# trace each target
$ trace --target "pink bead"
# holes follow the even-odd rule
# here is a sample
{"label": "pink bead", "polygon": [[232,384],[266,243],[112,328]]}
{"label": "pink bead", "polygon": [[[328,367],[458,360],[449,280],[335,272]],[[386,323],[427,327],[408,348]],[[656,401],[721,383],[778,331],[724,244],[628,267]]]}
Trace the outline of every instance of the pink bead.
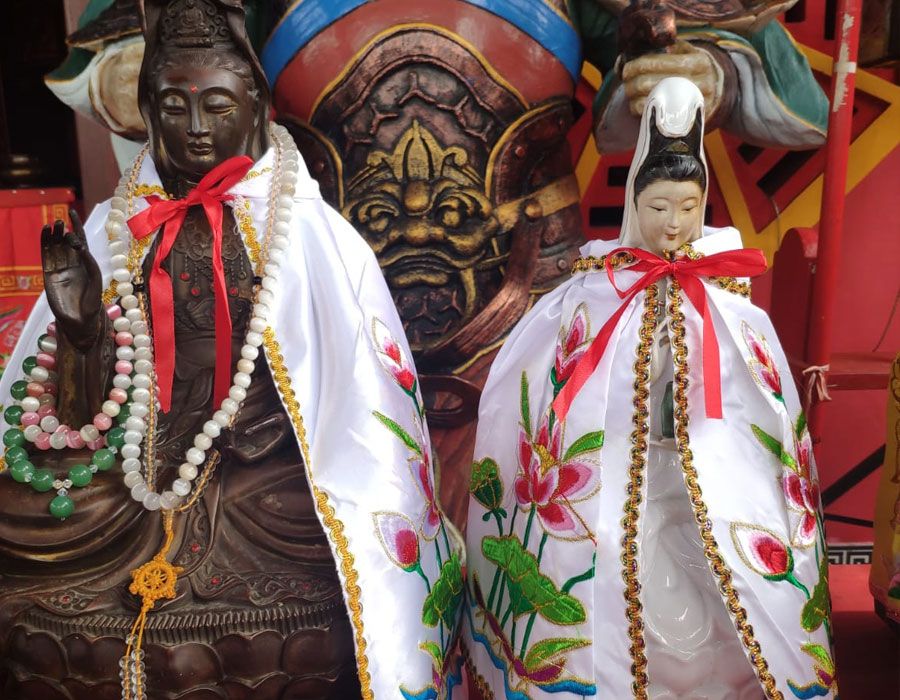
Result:
{"label": "pink bead", "polygon": [[119,404],[123,404],[127,401],[128,397],[126,390],[116,387],[111,389],[109,394],[109,398]]}
{"label": "pink bead", "polygon": [[133,342],[133,338],[132,334],[126,331],[121,331],[116,333],[115,340],[116,344],[120,346],[130,346]]}
{"label": "pink bead", "polygon": [[50,447],[50,434],[46,432],[41,432],[36,438],[34,443],[37,448],[41,450],[48,450]]}
{"label": "pink bead", "polygon": [[97,429],[101,431],[105,431],[109,429],[112,425],[112,418],[104,413],[98,413],[93,420],[93,424]]}
{"label": "pink bead", "polygon": [[56,360],[54,356],[48,353],[43,352],[39,352],[36,356],[36,360],[38,365],[44,367],[48,369],[54,369],[56,365]]}
{"label": "pink bead", "polygon": [[29,411],[22,414],[21,421],[23,427],[39,424],[41,417],[37,412],[33,412]]}
{"label": "pink bead", "polygon": [[57,385],[53,383],[48,382],[44,384],[45,393],[55,396],[58,394],[58,390]]}
{"label": "pink bead", "polygon": [[96,440],[92,441],[86,443],[86,445],[90,450],[95,451],[105,446],[105,438],[102,436]]}
{"label": "pink bead", "polygon": [[55,407],[48,404],[44,404],[38,409],[37,413],[40,418],[48,416],[55,416],[56,412]]}
{"label": "pink bead", "polygon": [[51,322],[47,327],[47,334],[53,337],[57,336],[56,335],[56,324],[55,322]]}
{"label": "pink bead", "polygon": [[67,433],[70,429],[69,425],[64,424],[60,424],[54,432],[55,433]]}
{"label": "pink bead", "polygon": [[112,304],[106,307],[106,311],[108,316],[111,320],[115,320],[122,315],[121,307],[116,304]]}
{"label": "pink bead", "polygon": [[66,438],[67,446],[72,449],[82,449],[85,445],[85,441],[80,435],[78,431],[69,431]]}
{"label": "pink bead", "polygon": [[45,389],[43,383],[33,382],[28,382],[26,389],[27,395],[37,398],[45,393]]}
{"label": "pink bead", "polygon": [[118,374],[126,375],[130,375],[133,370],[133,366],[131,362],[124,360],[118,360],[115,365],[115,369]]}

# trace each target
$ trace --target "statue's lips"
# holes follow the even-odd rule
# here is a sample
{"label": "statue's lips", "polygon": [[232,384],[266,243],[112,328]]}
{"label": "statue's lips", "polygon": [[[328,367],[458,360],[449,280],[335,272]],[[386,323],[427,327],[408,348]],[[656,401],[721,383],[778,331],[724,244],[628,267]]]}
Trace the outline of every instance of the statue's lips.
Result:
{"label": "statue's lips", "polygon": [[452,273],[472,267],[484,256],[482,252],[467,258],[457,258],[441,250],[433,249],[427,253],[406,248],[393,251],[386,255],[379,256],[379,262],[386,275],[408,274],[418,272],[429,272]]}
{"label": "statue's lips", "polygon": [[191,142],[187,144],[187,149],[192,155],[203,156],[211,154],[213,151],[213,145],[208,143],[198,142]]}

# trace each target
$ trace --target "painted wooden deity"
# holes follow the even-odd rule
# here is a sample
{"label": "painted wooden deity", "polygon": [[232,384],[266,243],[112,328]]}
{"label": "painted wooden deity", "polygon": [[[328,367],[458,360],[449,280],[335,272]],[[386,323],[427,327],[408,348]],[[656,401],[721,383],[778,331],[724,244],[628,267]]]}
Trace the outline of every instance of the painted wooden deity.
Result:
{"label": "painted wooden deity", "polygon": [[68,234],[60,222],[40,236],[46,296],[36,305],[2,379],[6,473],[0,474],[0,698],[15,700],[321,698],[446,697],[459,677],[452,656],[462,589],[461,548],[447,529],[435,493],[431,454],[417,380],[398,316],[374,255],[341,215],[323,202],[289,133],[269,121],[269,90],[248,38],[238,0],[146,0],[139,101],[150,138],[108,201]]}
{"label": "painted wooden deity", "polygon": [[660,82],[647,100],[627,187],[626,211],[618,243],[595,241],[584,246],[572,279],[544,297],[516,326],[494,363],[481,400],[468,525],[469,600],[464,638],[471,675],[487,697],[511,699],[628,698],[669,700],[703,697],[745,700],[838,697],[832,653],[825,541],[811,440],[787,363],[767,315],[750,303],[747,278],[766,270],[761,250],[742,250],[738,231],[703,227],[708,177],[702,147],[703,97],[690,81],[671,77]]}

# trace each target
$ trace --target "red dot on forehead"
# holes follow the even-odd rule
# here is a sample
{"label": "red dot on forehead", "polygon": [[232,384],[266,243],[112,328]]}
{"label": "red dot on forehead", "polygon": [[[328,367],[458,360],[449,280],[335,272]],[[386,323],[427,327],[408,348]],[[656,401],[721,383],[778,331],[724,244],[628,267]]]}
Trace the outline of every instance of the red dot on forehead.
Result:
{"label": "red dot on forehead", "polygon": [[197,93],[198,91],[198,87],[195,85],[191,85],[190,88],[190,92],[193,93]]}

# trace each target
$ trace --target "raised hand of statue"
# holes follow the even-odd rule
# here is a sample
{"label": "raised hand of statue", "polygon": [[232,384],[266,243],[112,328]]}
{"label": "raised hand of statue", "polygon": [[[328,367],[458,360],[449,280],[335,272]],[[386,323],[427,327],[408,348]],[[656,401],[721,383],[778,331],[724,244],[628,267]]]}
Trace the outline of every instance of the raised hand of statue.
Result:
{"label": "raised hand of statue", "polygon": [[49,305],[55,317],[58,330],[64,334],[69,342],[82,352],[89,350],[95,343],[100,329],[102,302],[101,298],[102,286],[101,274],[96,261],[89,251],[84,230],[76,212],[70,209],[70,216],[74,229],[67,232],[64,222],[58,220],[51,226],[44,226],[41,233],[41,250],[44,285]]}

